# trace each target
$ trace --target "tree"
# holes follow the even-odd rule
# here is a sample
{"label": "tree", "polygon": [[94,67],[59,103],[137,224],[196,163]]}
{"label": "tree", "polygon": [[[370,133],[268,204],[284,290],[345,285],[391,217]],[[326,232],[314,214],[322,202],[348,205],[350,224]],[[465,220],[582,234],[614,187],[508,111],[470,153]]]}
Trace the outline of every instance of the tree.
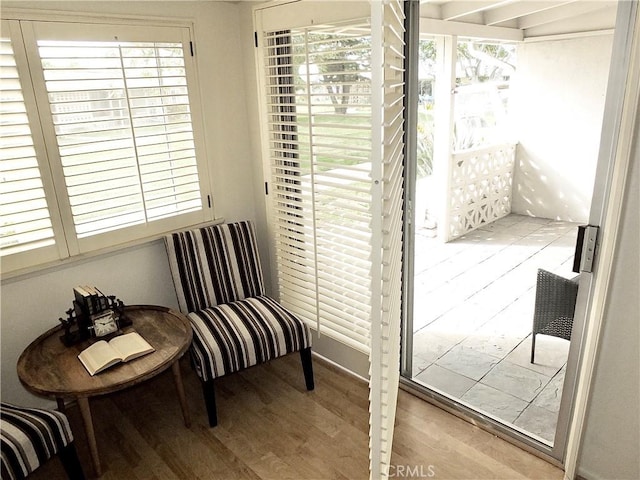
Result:
{"label": "tree", "polygon": [[346,114],[351,100],[353,87],[362,82],[371,80],[366,76],[370,69],[371,40],[369,36],[346,34],[341,35],[313,33],[309,35],[309,77],[317,77],[316,83],[324,87],[337,114]]}
{"label": "tree", "polygon": [[504,80],[509,77],[515,69],[515,58],[513,46],[500,44],[491,44],[468,41],[466,42],[458,42],[457,51],[457,62],[459,69],[464,72],[464,76],[457,81],[461,82],[463,78],[469,79],[472,83],[485,81],[498,80]]}

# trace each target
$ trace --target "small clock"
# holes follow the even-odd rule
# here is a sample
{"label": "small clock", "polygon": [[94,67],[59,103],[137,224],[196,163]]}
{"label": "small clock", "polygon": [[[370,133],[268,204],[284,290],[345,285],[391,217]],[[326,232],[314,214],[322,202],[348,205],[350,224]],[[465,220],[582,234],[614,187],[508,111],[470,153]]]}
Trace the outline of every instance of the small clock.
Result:
{"label": "small clock", "polygon": [[119,330],[118,322],[114,310],[108,310],[91,316],[92,332],[94,337],[103,337],[115,333]]}

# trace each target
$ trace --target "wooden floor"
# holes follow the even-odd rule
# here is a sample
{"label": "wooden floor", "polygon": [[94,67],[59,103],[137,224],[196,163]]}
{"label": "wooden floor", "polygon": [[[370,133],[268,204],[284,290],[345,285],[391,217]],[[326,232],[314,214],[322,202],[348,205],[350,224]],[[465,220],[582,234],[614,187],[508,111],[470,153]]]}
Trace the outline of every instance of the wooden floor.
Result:
{"label": "wooden floor", "polygon": [[[192,416],[192,427],[188,429],[184,426],[170,371],[142,385],[91,402],[104,479],[368,479],[368,393],[366,385],[319,359],[314,360],[316,388],[313,392],[306,392],[298,355],[292,355],[217,381],[217,393],[219,425],[211,430],[208,426],[199,381],[186,362],[182,363],[185,387]],[[562,479],[561,470],[532,455],[405,392],[400,391],[391,472],[398,478],[475,479]],[[81,460],[90,477],[89,457],[78,410],[72,405],[68,410]],[[31,478],[52,480],[65,477],[59,461],[55,460],[40,468]]]}

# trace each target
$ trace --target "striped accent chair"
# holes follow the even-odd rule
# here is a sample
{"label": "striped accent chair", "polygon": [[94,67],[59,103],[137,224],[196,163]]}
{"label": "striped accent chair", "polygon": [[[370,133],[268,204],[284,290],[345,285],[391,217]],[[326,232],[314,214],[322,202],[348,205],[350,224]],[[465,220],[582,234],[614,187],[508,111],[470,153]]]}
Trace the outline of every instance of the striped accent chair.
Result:
{"label": "striped accent chair", "polygon": [[217,426],[214,384],[215,379],[296,351],[300,352],[307,390],[313,390],[314,384],[311,354],[311,338],[308,326],[291,312],[265,294],[262,271],[258,252],[254,226],[250,221],[223,224],[170,234],[165,237],[165,244],[180,310],[189,316],[193,330],[191,354],[197,373],[202,382],[210,426]]}
{"label": "striped accent chair", "polygon": [[85,479],[84,474],[77,455],[70,426],[67,418],[63,413],[53,410],[18,407],[3,402],[0,406],[1,474],[1,479],[23,479],[52,457],[58,455],[70,479]]}

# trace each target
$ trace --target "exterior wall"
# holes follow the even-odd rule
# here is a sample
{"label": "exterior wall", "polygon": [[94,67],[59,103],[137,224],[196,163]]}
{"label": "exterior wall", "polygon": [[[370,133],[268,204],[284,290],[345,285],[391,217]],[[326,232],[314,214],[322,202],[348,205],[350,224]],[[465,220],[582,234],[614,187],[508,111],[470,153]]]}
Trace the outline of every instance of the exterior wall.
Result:
{"label": "exterior wall", "polygon": [[602,120],[612,45],[613,34],[570,39],[525,43],[518,46],[518,70],[514,79],[512,113],[514,120],[514,133],[518,142],[513,188],[512,213],[577,222],[586,222],[588,218],[599,146]]}
{"label": "exterior wall", "polygon": [[581,454],[578,465],[578,474],[585,479],[640,479],[640,404],[638,400],[640,392],[640,324],[639,320],[640,302],[638,295],[640,291],[640,179],[640,104],[636,116],[635,147],[630,167],[621,222],[621,229],[614,261],[607,308],[605,312],[601,341],[586,420]]}
{"label": "exterior wall", "polygon": [[[228,220],[255,219],[253,151],[247,137],[247,110],[244,96],[242,50],[239,39],[238,24],[240,18],[238,5],[225,2],[155,2],[151,8],[148,2],[55,2],[3,1],[2,8],[38,9],[111,15],[134,15],[186,19],[194,22],[196,55],[202,99],[206,141],[216,217]],[[114,253],[69,261],[62,265],[19,277],[2,281],[1,328],[1,382],[2,400],[29,405],[47,404],[46,400],[29,395],[20,384],[16,374],[16,363],[19,355],[28,344],[46,330],[58,324],[57,320],[70,307],[73,296],[72,288],[79,284],[94,284],[104,291],[118,296],[127,304],[158,304],[176,308],[177,304],[162,241],[154,241],[140,246],[127,248]]]}

